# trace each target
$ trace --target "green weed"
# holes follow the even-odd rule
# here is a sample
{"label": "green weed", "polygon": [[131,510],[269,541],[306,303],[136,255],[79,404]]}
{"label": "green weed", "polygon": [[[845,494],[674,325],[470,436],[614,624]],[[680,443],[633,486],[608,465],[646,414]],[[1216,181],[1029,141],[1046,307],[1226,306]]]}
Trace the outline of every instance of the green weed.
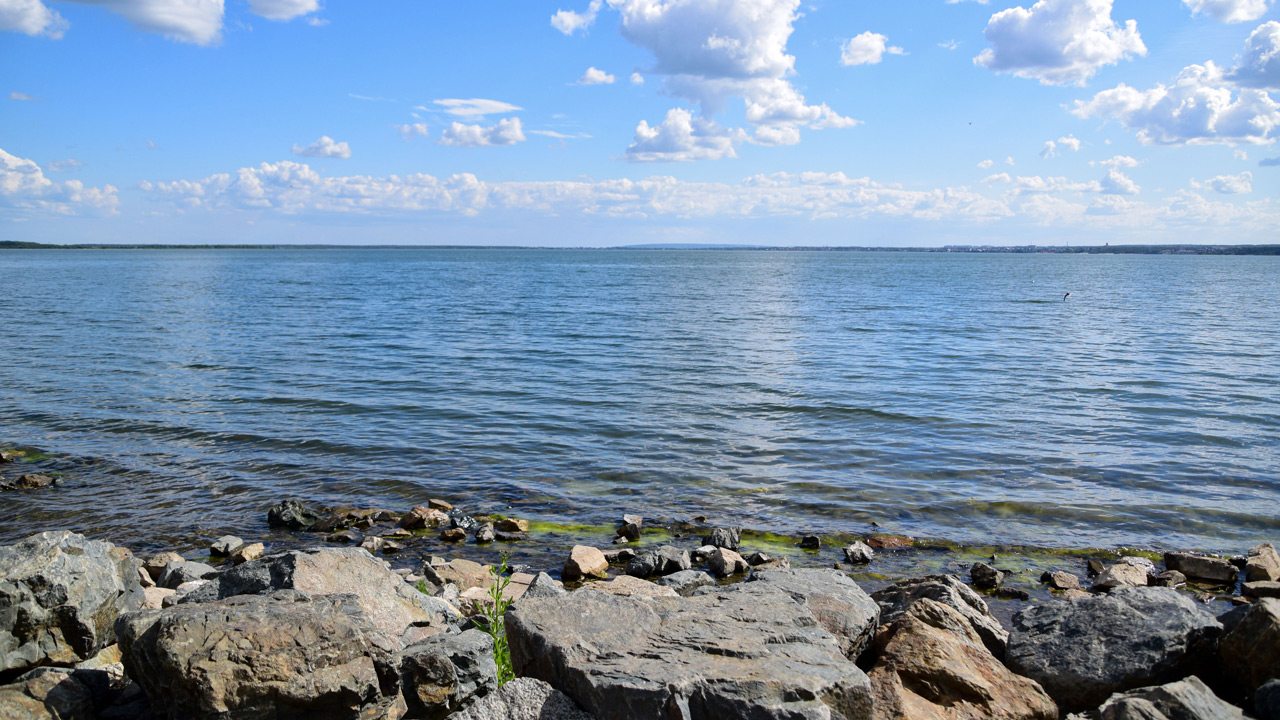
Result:
{"label": "green weed", "polygon": [[508,555],[503,552],[500,563],[496,566],[490,566],[490,574],[493,581],[490,585],[488,592],[490,602],[484,605],[480,615],[475,618],[480,626],[494,639],[494,657],[497,669],[499,687],[515,678],[505,627],[504,617],[511,603],[510,599],[504,596],[511,579],[506,574],[508,567]]}

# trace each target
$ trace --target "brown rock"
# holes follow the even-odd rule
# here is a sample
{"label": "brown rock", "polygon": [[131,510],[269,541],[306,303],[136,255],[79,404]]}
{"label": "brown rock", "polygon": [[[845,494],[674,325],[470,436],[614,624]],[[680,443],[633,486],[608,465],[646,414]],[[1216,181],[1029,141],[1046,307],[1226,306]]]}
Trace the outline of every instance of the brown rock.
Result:
{"label": "brown rock", "polygon": [[1280,581],[1280,555],[1270,542],[1253,547],[1249,551],[1245,566],[1246,580],[1251,582],[1256,581]]}
{"label": "brown rock", "polygon": [[1147,569],[1125,563],[1118,563],[1105,569],[1095,580],[1092,587],[1096,591],[1108,591],[1118,587],[1130,586],[1131,587],[1146,586],[1148,582]]}
{"label": "brown rock", "polygon": [[423,529],[429,527],[437,527],[443,523],[448,522],[448,516],[439,510],[423,506],[416,506],[402,517],[400,521],[400,527],[409,530]]}
{"label": "brown rock", "polygon": [[174,562],[183,562],[185,559],[180,554],[172,552],[163,552],[152,556],[144,561],[142,567],[151,577],[153,581],[157,581],[167,565]]}
{"label": "brown rock", "polygon": [[891,535],[880,534],[871,536],[866,543],[874,549],[894,549],[910,547],[915,543],[910,537],[899,535]]}
{"label": "brown rock", "polygon": [[447,584],[454,584],[461,593],[472,588],[480,588],[486,591],[493,581],[490,566],[463,559],[455,559],[445,563],[432,564],[428,562],[422,564],[418,570],[418,574],[434,585],[441,587]]}
{"label": "brown rock", "polygon": [[452,504],[442,499],[433,499],[428,500],[428,508],[444,511],[454,510]]}
{"label": "brown rock", "polygon": [[592,547],[579,545],[572,548],[570,556],[565,562],[562,572],[562,577],[567,581],[573,581],[588,577],[607,577],[608,563],[603,553],[598,549]]}
{"label": "brown rock", "polygon": [[1149,584],[1154,586],[1175,588],[1186,584],[1187,580],[1185,575],[1175,570],[1170,570],[1148,577]]}
{"label": "brown rock", "polygon": [[508,533],[527,533],[529,530],[529,521],[524,519],[510,518],[505,518],[495,523],[495,530]]}
{"label": "brown rock", "polygon": [[466,540],[466,531],[461,528],[451,528],[445,530],[440,533],[439,538],[444,541],[449,542],[461,542]]}
{"label": "brown rock", "polygon": [[1239,570],[1227,560],[1218,558],[1187,553],[1165,553],[1164,560],[1167,569],[1182,572],[1189,579],[1222,584],[1234,584],[1238,576]]}
{"label": "brown rock", "polygon": [[1234,628],[1222,638],[1219,644],[1219,651],[1223,664],[1250,694],[1269,679],[1280,677],[1280,599],[1265,598],[1257,601]]}
{"label": "brown rock", "polygon": [[165,598],[176,595],[177,591],[172,589],[156,587],[144,587],[143,592],[145,599],[143,609],[159,609],[163,607]]}
{"label": "brown rock", "polygon": [[500,542],[517,542],[529,540],[530,536],[526,533],[511,532],[503,531],[495,531],[495,539]]}
{"label": "brown rock", "polygon": [[717,547],[710,555],[708,559],[708,566],[717,577],[726,577],[736,574],[746,572],[751,567],[741,555],[734,551],[724,548]]}
{"label": "brown rock", "polygon": [[1081,587],[1079,578],[1073,574],[1061,571],[1045,572],[1040,578],[1041,582],[1047,583],[1052,588],[1061,590],[1078,589]]}
{"label": "brown rock", "polygon": [[588,587],[594,590],[598,590],[621,596],[654,598],[659,597],[679,597],[678,593],[671,587],[660,586],[653,582],[626,575],[620,575],[607,582],[591,583]]}
{"label": "brown rock", "polygon": [[262,557],[265,551],[265,546],[261,543],[251,543],[240,548],[233,552],[231,556],[234,565],[238,565]]}

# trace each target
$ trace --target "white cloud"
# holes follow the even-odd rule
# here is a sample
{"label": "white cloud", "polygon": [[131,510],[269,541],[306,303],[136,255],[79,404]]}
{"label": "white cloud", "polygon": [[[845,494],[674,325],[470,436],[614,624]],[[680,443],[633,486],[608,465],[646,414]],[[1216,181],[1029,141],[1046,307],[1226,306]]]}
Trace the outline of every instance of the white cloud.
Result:
{"label": "white cloud", "polygon": [[441,145],[463,147],[504,146],[513,145],[526,140],[519,117],[500,120],[496,125],[486,127],[481,125],[467,125],[455,121],[447,128],[443,130],[440,138],[437,142]]}
{"label": "white cloud", "polygon": [[642,74],[638,72],[633,72],[630,77],[631,84],[636,85],[644,85],[645,80]]}
{"label": "white cloud", "polygon": [[1011,176],[1007,173],[997,173],[988,176],[981,181],[985,184],[1000,184],[1013,182]]}
{"label": "white cloud", "polygon": [[937,43],[938,47],[949,50],[955,50],[959,47],[959,43],[954,39],[946,41]]}
{"label": "white cloud", "polygon": [[1056,144],[1054,140],[1046,141],[1039,156],[1046,159],[1056,157]]}
{"label": "white cloud", "polygon": [[1005,164],[1009,166],[1014,166],[1015,164],[1014,158],[1011,156],[1007,156],[1004,161],[1004,165]]}
{"label": "white cloud", "polygon": [[1106,160],[1089,162],[1091,166],[1101,166],[1114,168],[1129,167],[1137,167],[1140,162],[1130,156],[1116,155],[1111,158]]}
{"label": "white cloud", "polygon": [[1191,181],[1192,187],[1199,189],[1209,189],[1222,194],[1247,194],[1252,192],[1252,173],[1246,171],[1236,175],[1219,175],[1201,182]]}
{"label": "white cloud", "polygon": [[841,65],[850,66],[868,64],[877,64],[881,62],[885,54],[902,55],[905,51],[900,47],[887,45],[888,39],[886,35],[866,31],[846,41],[841,48]]}
{"label": "white cloud", "polygon": [[1039,156],[1046,159],[1052,158],[1057,156],[1057,147],[1063,147],[1078,152],[1081,146],[1081,141],[1072,134],[1058,138],[1056,141],[1052,140],[1046,141]]}
{"label": "white cloud", "polygon": [[[465,99],[451,99],[433,99],[433,104],[443,107],[447,113],[455,116],[471,118],[480,118],[487,115],[500,114],[506,114],[522,110],[522,107],[501,101],[477,98]],[[419,109],[428,109],[424,106]]]}
{"label": "white cloud", "polygon": [[175,40],[201,45],[210,45],[220,41],[224,12],[224,0],[69,0],[82,4],[97,5],[122,16],[139,29],[160,34]]}
{"label": "white cloud", "polygon": [[55,11],[49,8],[40,0],[0,0],[0,31],[9,31],[18,32],[31,36],[43,35],[55,39],[61,38],[69,25],[67,21]]}
{"label": "white cloud", "polygon": [[54,182],[45,177],[38,165],[31,160],[14,156],[0,148],[0,207],[20,211],[34,211],[66,215],[75,215],[83,213],[113,215],[119,203],[116,188],[106,184],[101,188],[87,188],[81,181],[73,180]]}
{"label": "white cloud", "polygon": [[[12,101],[20,101],[29,102],[36,101],[37,98],[25,93],[15,91],[10,93],[9,98]],[[1,3],[4,0],[0,0]]]}
{"label": "white cloud", "polygon": [[429,137],[429,128],[427,123],[408,123],[406,124],[397,124],[393,126],[401,136],[405,142],[409,142],[416,137]]}
{"label": "white cloud", "polygon": [[1074,152],[1078,152],[1081,147],[1081,141],[1072,134],[1057,139],[1057,144],[1063,147],[1069,148]]}
{"label": "white cloud", "polygon": [[1269,0],[1183,0],[1184,4],[1192,10],[1193,15],[1204,13],[1219,21],[1227,23],[1236,23],[1254,20],[1266,13]]}
{"label": "white cloud", "polygon": [[1125,175],[1119,170],[1113,167],[1109,170],[1107,175],[1101,180],[1101,192],[1105,194],[1118,195],[1135,195],[1139,193],[1141,189],[1134,181]]}
{"label": "white cloud", "polygon": [[1235,98],[1221,70],[1209,61],[1204,65],[1192,65],[1183,69],[1171,87],[1159,84],[1145,92],[1120,83],[1116,88],[1100,92],[1088,101],[1076,101],[1072,113],[1081,118],[1095,117],[1116,119],[1125,127],[1136,130],[1139,141],[1145,145],[1222,144],[1269,144],[1275,140],[1275,130],[1280,124],[1280,105],[1261,90],[1241,89]]}
{"label": "white cloud", "polygon": [[799,128],[789,125],[773,126],[767,125],[760,125],[755,128],[754,135],[749,139],[753,144],[768,146],[789,146],[798,144],[801,140]]}
{"label": "white cloud", "polygon": [[64,172],[78,168],[83,167],[84,163],[73,158],[63,160],[50,162],[45,165],[45,170],[51,172]]}
{"label": "white cloud", "polygon": [[287,21],[320,10],[320,0],[249,0],[250,10],[255,14],[274,21]]}
{"label": "white cloud", "polygon": [[562,133],[557,131],[547,130],[528,130],[527,132],[531,134],[548,137],[561,140],[576,139],[590,139],[591,135],[584,133]]}
{"label": "white cloud", "polygon": [[1248,152],[1243,149],[1235,149],[1233,152],[1233,158],[1243,161],[1248,161]]}
{"label": "white cloud", "polygon": [[1246,41],[1241,64],[1228,73],[1227,77],[1238,85],[1255,88],[1280,90],[1280,22],[1270,21],[1257,27]]}
{"label": "white cloud", "polygon": [[670,109],[661,125],[651,126],[642,119],[636,129],[633,143],[626,151],[627,159],[634,162],[682,162],[736,157],[735,145],[742,141],[744,133],[740,130],[734,131],[726,130],[712,121],[699,117],[694,117],[690,111],[680,108]]}
{"label": "white cloud", "polygon": [[553,27],[567,36],[578,30],[585,30],[593,24],[602,5],[601,0],[591,0],[586,12],[581,13],[565,10],[558,10],[551,18],[551,23]]}
{"label": "white cloud", "polygon": [[994,161],[990,159],[986,159],[978,163],[978,167],[982,169],[989,169],[994,165]]}
{"label": "white cloud", "polygon": [[584,85],[613,84],[616,79],[614,75],[607,73],[592,66],[587,69],[582,76],[578,79],[577,84]]}
{"label": "white cloud", "polygon": [[998,12],[991,17],[984,34],[993,47],[982,51],[974,60],[975,64],[999,73],[1009,73],[1019,77],[1035,79],[1046,85],[1083,85],[1103,66],[1115,64],[1132,54],[1145,55],[1147,50],[1141,39],[1135,20],[1128,20],[1123,27],[1111,20],[1112,0],[1039,0],[1029,10],[1019,6]]}
{"label": "white cloud", "polygon": [[347,142],[336,142],[328,136],[321,136],[318,140],[305,147],[295,144],[292,148],[293,154],[306,157],[347,159],[352,155]]}

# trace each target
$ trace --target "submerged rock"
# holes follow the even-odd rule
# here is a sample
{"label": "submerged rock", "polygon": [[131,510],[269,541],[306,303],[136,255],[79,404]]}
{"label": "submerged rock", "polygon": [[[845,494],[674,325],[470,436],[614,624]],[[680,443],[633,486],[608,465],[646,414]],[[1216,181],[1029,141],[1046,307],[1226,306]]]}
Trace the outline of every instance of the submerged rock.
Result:
{"label": "submerged rock", "polygon": [[268,513],[268,524],[273,527],[283,527],[293,530],[305,530],[310,528],[321,520],[321,515],[315,510],[296,500],[285,500],[272,507]]}
{"label": "submerged rock", "polygon": [[904,613],[911,604],[920,598],[928,598],[949,606],[958,611],[966,618],[991,652],[998,658],[1004,657],[1008,633],[996,618],[991,615],[987,605],[982,597],[956,577],[951,575],[931,575],[895,583],[870,595],[881,607],[881,625],[891,623]]}
{"label": "submerged rock", "polygon": [[61,484],[58,479],[45,474],[25,474],[18,477],[16,480],[0,482],[0,491],[11,491],[32,489],[36,489]]}
{"label": "submerged rock", "polygon": [[803,607],[824,628],[837,639],[842,653],[851,660],[855,660],[873,639],[882,613],[876,602],[854,581],[843,573],[830,569],[780,569],[776,570],[756,570],[751,579],[752,584],[758,582],[784,591]]}

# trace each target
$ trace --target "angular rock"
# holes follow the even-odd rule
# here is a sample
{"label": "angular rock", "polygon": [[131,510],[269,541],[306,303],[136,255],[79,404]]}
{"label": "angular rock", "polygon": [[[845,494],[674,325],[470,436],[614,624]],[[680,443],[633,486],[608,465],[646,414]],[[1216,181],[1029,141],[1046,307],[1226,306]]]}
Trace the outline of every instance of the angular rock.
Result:
{"label": "angular rock", "polygon": [[641,535],[641,525],[634,523],[624,523],[617,528],[616,533],[617,536],[628,541],[638,541]]}
{"label": "angular rock", "polygon": [[529,540],[530,536],[526,533],[515,533],[503,531],[495,531],[495,539],[499,542],[517,542]]}
{"label": "angular rock", "polygon": [[708,557],[715,551],[717,546],[707,545],[703,545],[690,551],[691,562],[695,564],[705,562]]}
{"label": "angular rock", "polygon": [[1148,584],[1154,586],[1175,588],[1186,584],[1187,580],[1186,576],[1180,572],[1173,570],[1168,570],[1155,575],[1148,578]]}
{"label": "angular rock", "polygon": [[1080,589],[1080,581],[1078,577],[1073,574],[1061,571],[1046,572],[1041,576],[1040,581],[1047,584],[1052,588],[1061,590],[1076,589]]}
{"label": "angular rock", "polygon": [[879,534],[871,536],[866,543],[874,549],[897,549],[910,547],[914,544],[914,540],[908,536]]}
{"label": "angular rock", "polygon": [[692,565],[691,560],[687,551],[670,546],[663,546],[653,550],[645,551],[629,561],[626,567],[626,574],[637,577],[646,578],[658,575],[666,575],[689,569]]}
{"label": "angular rock", "polygon": [[931,718],[958,720],[998,718],[1004,720],[1057,720],[1057,706],[1035,681],[1014,674],[992,655],[966,618],[949,606],[924,598],[913,604],[891,625],[878,635],[875,642],[877,661],[870,674],[875,697],[876,720]]}
{"label": "angular rock", "polygon": [[562,577],[567,581],[574,581],[589,577],[597,577],[602,578],[607,576],[608,562],[601,551],[592,547],[579,545],[573,547],[562,569]]}
{"label": "angular rock", "polygon": [[854,564],[869,564],[874,558],[875,550],[868,545],[860,541],[857,541],[844,548],[844,556],[847,562]]}
{"label": "angular rock", "polygon": [[596,720],[593,716],[583,711],[569,698],[543,681],[532,678],[516,678],[492,693],[477,701],[470,707],[450,717],[450,720]]}
{"label": "angular rock", "polygon": [[493,657],[494,641],[488,634],[480,630],[473,629],[457,634],[445,634],[434,636],[407,648],[401,653],[400,672],[403,694],[412,717],[440,718],[471,705],[477,700],[497,690],[497,668]]}
{"label": "angular rock", "polygon": [[1165,553],[1164,560],[1167,569],[1181,572],[1189,579],[1222,584],[1234,584],[1237,579],[1239,570],[1228,561],[1223,559],[1186,553],[1175,553]]}
{"label": "angular rock", "polygon": [[1280,581],[1280,555],[1271,543],[1264,543],[1250,549],[1247,558],[1245,568],[1246,580],[1251,582],[1262,581],[1269,581],[1273,582]]}
{"label": "angular rock", "polygon": [[144,601],[142,608],[147,609],[159,609],[165,606],[165,599],[176,595],[176,590],[159,587],[148,587],[143,589]]}
{"label": "angular rock", "polygon": [[597,717],[619,720],[677,717],[715,719],[832,718],[842,720],[870,720],[871,712],[870,684],[863,672],[841,654],[834,638],[817,624],[789,595],[766,583],[746,583],[689,598],[640,599],[590,591],[521,603],[507,615],[507,631],[515,673],[548,681]]}
{"label": "angular rock", "polygon": [[1114,695],[1097,711],[1102,720],[1244,720],[1245,716],[1240,709],[1218,698],[1209,687],[1195,676],[1171,683]]}
{"label": "angular rock", "polygon": [[1155,574],[1157,569],[1153,561],[1148,558],[1139,556],[1122,556],[1117,562],[1117,564],[1122,564],[1140,568],[1151,574]]}
{"label": "angular rock", "polygon": [[905,612],[912,602],[922,598],[928,598],[949,606],[958,611],[966,618],[991,652],[998,658],[1003,658],[1008,637],[1008,633],[996,618],[991,615],[983,598],[953,575],[931,575],[896,583],[873,593],[871,597],[878,603],[881,609],[880,624],[887,625]]}
{"label": "angular rock", "polygon": [[1139,587],[1148,585],[1148,570],[1135,565],[1123,563],[1118,563],[1108,567],[1095,578],[1092,589],[1096,591],[1109,591],[1119,587]]}
{"label": "angular rock", "polygon": [[9,451],[0,450],[0,464],[12,462],[15,460],[14,454]]}
{"label": "angular rock", "polygon": [[445,513],[449,519],[449,527],[456,529],[460,529],[466,532],[470,531],[479,525],[479,522],[472,517],[457,511],[450,511]]}
{"label": "angular rock", "polygon": [[479,588],[487,590],[493,581],[490,566],[463,559],[456,559],[441,563],[424,562],[418,569],[418,574],[434,586],[442,586],[452,583],[462,592],[472,588]]}
{"label": "angular rock", "polygon": [[266,596],[237,597],[206,604],[185,604],[158,611],[148,610],[121,616],[116,625],[125,669],[144,689],[160,717],[223,720],[230,718],[301,718],[354,720],[393,712],[402,703],[394,654],[400,647],[376,629],[353,595],[308,596],[299,592],[287,591]]}
{"label": "angular rock", "polygon": [[563,595],[566,593],[563,587],[554,580],[551,576],[544,572],[539,572],[530,583],[521,599],[527,599],[541,597],[553,597]]}
{"label": "angular rock", "polygon": [[428,508],[447,512],[454,509],[452,504],[442,499],[428,499]]}
{"label": "angular rock", "polygon": [[179,562],[172,562],[166,565],[156,583],[162,588],[175,589],[182,584],[216,576],[219,572],[214,568],[206,564],[184,560]]}
{"label": "angular rock", "polygon": [[23,474],[13,481],[0,482],[0,491],[9,491],[35,489],[58,485],[59,479],[43,474]]}
{"label": "angular rock", "polygon": [[381,537],[369,535],[363,538],[359,547],[372,555],[377,555],[382,549],[386,541]]}
{"label": "angular rock", "polygon": [[0,672],[21,670],[41,665],[69,665],[93,656],[115,640],[113,625],[118,614],[140,609],[145,600],[139,580],[139,562],[126,550],[104,541],[95,541],[65,530],[35,534],[13,545],[0,546]]}
{"label": "angular rock", "polygon": [[717,547],[708,558],[708,564],[713,574],[722,578],[737,574],[747,572],[751,566],[735,551]]}
{"label": "angular rock", "polygon": [[496,534],[494,526],[490,523],[486,523],[476,528],[474,532],[473,536],[477,544],[485,544],[494,542],[496,538]]}
{"label": "angular rock", "polygon": [[224,535],[215,540],[211,545],[209,549],[211,555],[217,557],[229,557],[236,550],[245,545],[245,543],[241,538],[231,535]]}
{"label": "angular rock", "polygon": [[273,527],[283,527],[293,530],[305,530],[310,528],[322,519],[320,513],[296,500],[285,500],[272,507],[268,513],[268,524]]}
{"label": "angular rock", "polygon": [[1254,598],[1280,598],[1280,582],[1270,581],[1245,582],[1242,588],[1244,595]]}
{"label": "angular rock", "polygon": [[499,520],[495,524],[495,529],[499,531],[510,533],[528,533],[530,526],[529,521],[525,519],[509,518]]}
{"label": "angular rock", "polygon": [[589,589],[622,596],[646,598],[669,597],[678,597],[676,591],[669,587],[661,586],[655,583],[628,575],[620,575],[607,582],[593,583],[589,585]]}
{"label": "angular rock", "polygon": [[609,564],[624,564],[636,557],[638,553],[634,549],[628,548],[610,548],[601,550]]}
{"label": "angular rock", "polygon": [[10,720],[91,720],[95,717],[93,692],[71,670],[45,667],[32,670],[18,678],[11,684],[0,686],[0,718]]}
{"label": "angular rock", "polygon": [[658,585],[671,588],[679,595],[684,596],[691,595],[700,588],[715,585],[715,579],[709,574],[702,571],[690,569],[674,573],[660,578],[654,582]]}
{"label": "angular rock", "polygon": [[462,528],[450,528],[442,531],[439,536],[440,539],[446,542],[460,542],[465,541],[468,532]]}
{"label": "angular rock", "polygon": [[790,563],[788,559],[784,557],[779,557],[766,560],[754,566],[754,570],[763,570],[790,569]]}
{"label": "angular rock", "polygon": [[803,549],[816,550],[821,548],[821,537],[814,535],[803,536],[800,542],[800,547]]}
{"label": "angular rock", "polygon": [[1280,679],[1273,679],[1263,684],[1254,694],[1254,709],[1259,720],[1280,720]]}
{"label": "angular rock", "polygon": [[1183,677],[1198,668],[1223,626],[1191,599],[1169,588],[1119,587],[1105,595],[1069,600],[1056,600],[1027,607],[1014,616],[1005,661],[1012,670],[1039,682],[1064,711],[1071,712],[1096,707],[1113,693]]}
{"label": "angular rock", "polygon": [[234,565],[238,565],[262,557],[265,552],[265,546],[261,543],[250,543],[234,551],[231,556]]}
{"label": "angular rock", "polygon": [[142,564],[143,570],[149,574],[153,581],[158,580],[167,565],[173,562],[182,562],[186,559],[181,555],[173,552],[162,552],[147,558]]}
{"label": "angular rock", "polygon": [[1218,650],[1223,664],[1241,686],[1250,694],[1271,678],[1280,678],[1280,599],[1262,598],[1246,610],[1236,626],[1221,639]]}
{"label": "angular rock", "polygon": [[702,538],[702,545],[707,546],[721,547],[727,549],[736,551],[740,545],[741,527],[718,527],[712,529],[710,533]]}
{"label": "angular rock", "polygon": [[416,506],[407,513],[400,519],[399,526],[407,530],[414,530],[440,526],[449,522],[448,516],[442,511],[424,506]]}
{"label": "angular rock", "polygon": [[972,565],[970,569],[970,574],[974,587],[986,590],[992,590],[998,587],[1002,584],[1004,577],[1004,573],[988,564],[979,562]]}
{"label": "angular rock", "polygon": [[780,569],[776,570],[757,570],[750,579],[751,583],[760,583],[780,589],[801,605],[819,624],[836,638],[842,653],[851,660],[855,660],[873,639],[881,616],[881,608],[856,582],[843,573],[833,569]]}

